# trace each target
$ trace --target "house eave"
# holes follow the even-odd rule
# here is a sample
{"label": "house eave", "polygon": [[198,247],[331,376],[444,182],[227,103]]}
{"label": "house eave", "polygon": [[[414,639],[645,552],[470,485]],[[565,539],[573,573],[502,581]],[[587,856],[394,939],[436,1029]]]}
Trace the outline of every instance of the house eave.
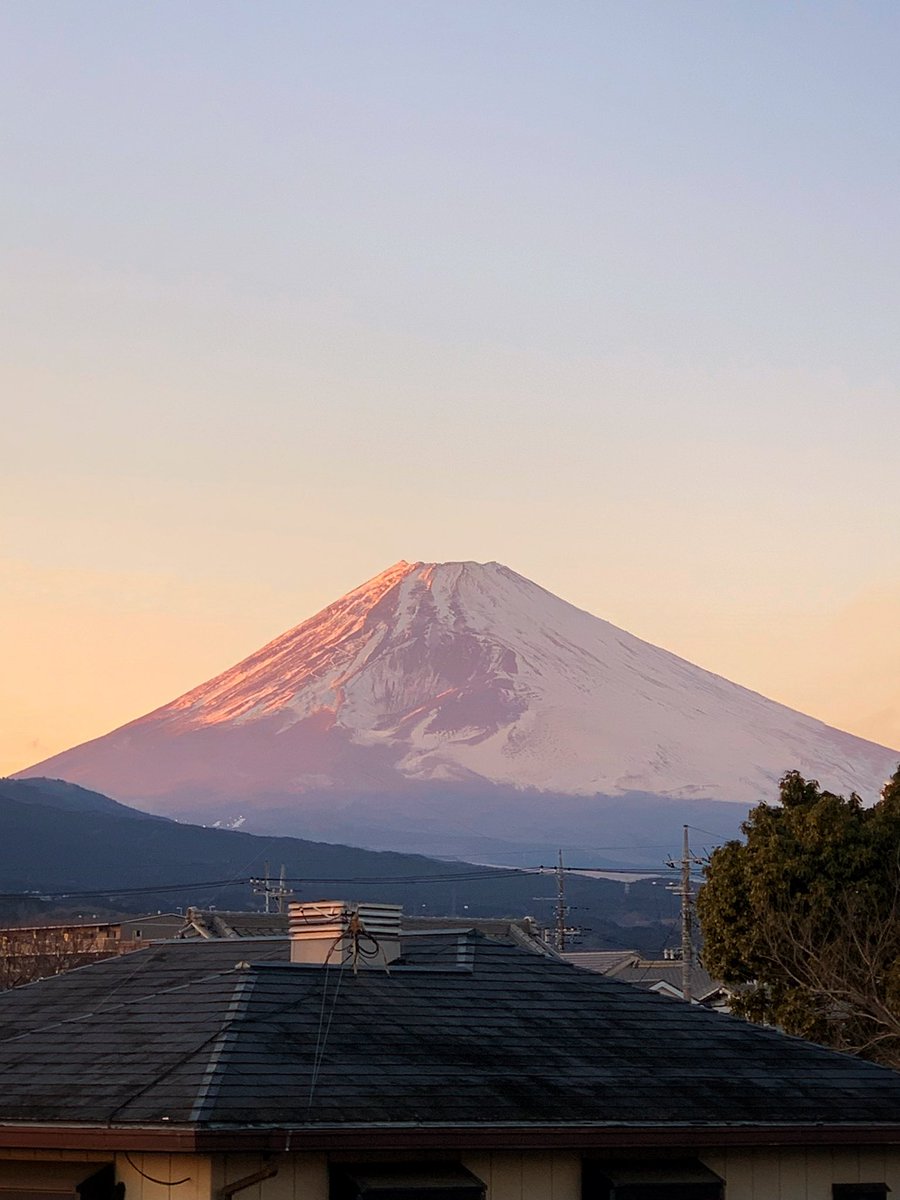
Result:
{"label": "house eave", "polygon": [[766,1125],[624,1125],[620,1124],[546,1125],[436,1125],[342,1125],[293,1128],[199,1127],[183,1125],[58,1125],[21,1122],[0,1125],[0,1148],[5,1149],[201,1153],[232,1151],[274,1153],[427,1150],[572,1150],[587,1153],[618,1149],[846,1145],[900,1145],[900,1123],[772,1126]]}

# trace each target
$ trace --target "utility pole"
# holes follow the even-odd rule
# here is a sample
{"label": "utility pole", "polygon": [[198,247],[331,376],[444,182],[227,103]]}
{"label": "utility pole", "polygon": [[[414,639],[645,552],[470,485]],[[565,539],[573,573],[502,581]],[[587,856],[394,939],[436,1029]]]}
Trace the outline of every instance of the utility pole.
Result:
{"label": "utility pole", "polygon": [[556,929],[556,938],[557,948],[560,953],[564,952],[566,948],[566,937],[567,931],[566,918],[568,910],[565,899],[565,881],[562,849],[560,848],[558,855],[558,862],[556,874],[557,884]]}
{"label": "utility pole", "polygon": [[[264,865],[264,880],[262,890],[264,897],[265,913],[269,915],[270,909],[270,865],[267,860]],[[254,893],[259,894],[260,889],[254,886]]]}
{"label": "utility pole", "polygon": [[693,955],[692,932],[692,899],[690,873],[691,866],[688,825],[683,826],[683,841],[681,867],[681,926],[682,948],[682,991],[684,1000],[689,1003],[692,999],[691,990],[691,980]]}
{"label": "utility pole", "polygon": [[285,902],[287,898],[294,894],[294,890],[286,886],[286,869],[284,864],[281,866],[278,885],[274,885],[270,877],[269,863],[266,861],[264,878],[250,879],[254,894],[262,894],[264,898],[264,910],[268,915],[271,911],[271,901],[275,900],[277,904],[276,911],[280,914],[285,913]]}
{"label": "utility pole", "polygon": [[277,897],[279,914],[285,913],[285,902],[288,897],[293,894],[293,889],[286,888],[286,868],[282,863],[279,878],[279,886],[276,893]]}
{"label": "utility pole", "polygon": [[668,888],[681,898],[681,984],[683,997],[689,1004],[692,1000],[693,930],[693,895],[691,881],[691,867],[701,862],[691,854],[689,843],[689,826],[683,825],[683,842],[681,859],[676,862],[669,860],[667,866],[680,868],[680,881],[678,885],[671,884]]}
{"label": "utility pole", "polygon": [[555,911],[552,925],[542,926],[541,935],[552,944],[559,953],[565,952],[569,938],[577,938],[583,930],[567,925],[567,918],[571,910],[566,901],[565,886],[565,871],[562,848],[558,853],[558,862],[555,868],[540,866],[539,871],[543,874],[552,870],[556,877],[556,896],[537,896],[532,899],[544,902],[555,901]]}

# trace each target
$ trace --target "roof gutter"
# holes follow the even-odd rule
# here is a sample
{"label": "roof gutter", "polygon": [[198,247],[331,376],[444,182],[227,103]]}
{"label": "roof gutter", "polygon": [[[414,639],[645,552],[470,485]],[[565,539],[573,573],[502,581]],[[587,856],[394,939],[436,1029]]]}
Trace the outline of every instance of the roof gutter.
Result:
{"label": "roof gutter", "polygon": [[900,1124],[880,1125],[713,1126],[529,1125],[487,1125],[333,1126],[286,1129],[206,1129],[187,1126],[141,1126],[43,1125],[21,1123],[0,1125],[0,1148],[31,1149],[170,1152],[181,1153],[326,1151],[415,1150],[477,1150],[568,1149],[585,1153],[612,1149],[846,1145],[900,1145]]}

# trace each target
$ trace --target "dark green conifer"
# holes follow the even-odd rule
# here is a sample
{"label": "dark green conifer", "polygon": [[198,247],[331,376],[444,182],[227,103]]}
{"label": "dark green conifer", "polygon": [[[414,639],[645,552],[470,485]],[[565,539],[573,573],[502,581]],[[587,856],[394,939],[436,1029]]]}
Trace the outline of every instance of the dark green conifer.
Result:
{"label": "dark green conifer", "polygon": [[735,989],[734,1012],[753,1020],[775,1024],[791,1033],[900,1067],[900,767],[883,788],[881,799],[868,810],[854,793],[848,799],[822,789],[793,770],[781,779],[779,805],[762,804],[753,809],[743,826],[746,842],[731,841],[712,853],[698,903],[706,968]]}

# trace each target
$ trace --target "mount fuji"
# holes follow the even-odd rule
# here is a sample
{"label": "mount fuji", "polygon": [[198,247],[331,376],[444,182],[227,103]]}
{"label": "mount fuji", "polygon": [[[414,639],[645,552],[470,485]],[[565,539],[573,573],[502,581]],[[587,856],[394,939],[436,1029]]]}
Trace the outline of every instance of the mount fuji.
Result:
{"label": "mount fuji", "polygon": [[778,778],[793,768],[833,790],[873,800],[900,759],[900,752],[854,737],[719,677],[569,604],[501,564],[399,562],[223,673],[152,713],[19,773],[26,777],[56,775],[158,814],[258,830],[509,863],[567,845],[610,862],[632,860],[648,836],[661,845],[686,820],[732,837],[749,804],[776,798]]}

